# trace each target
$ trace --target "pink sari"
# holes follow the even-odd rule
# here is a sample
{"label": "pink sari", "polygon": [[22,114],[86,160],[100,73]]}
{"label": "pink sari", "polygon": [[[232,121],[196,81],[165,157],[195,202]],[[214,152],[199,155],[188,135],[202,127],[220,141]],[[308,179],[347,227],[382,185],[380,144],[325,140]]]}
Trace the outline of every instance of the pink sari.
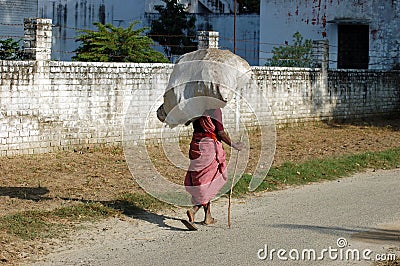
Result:
{"label": "pink sari", "polygon": [[221,142],[217,140],[215,133],[215,126],[209,116],[205,116],[200,118],[199,117],[201,125],[205,131],[205,133],[193,133],[193,137],[190,146],[189,157],[191,161],[186,175],[184,184],[187,190],[192,196],[192,203],[195,205],[204,205],[214,198],[215,196],[227,181],[228,180],[225,153]]}

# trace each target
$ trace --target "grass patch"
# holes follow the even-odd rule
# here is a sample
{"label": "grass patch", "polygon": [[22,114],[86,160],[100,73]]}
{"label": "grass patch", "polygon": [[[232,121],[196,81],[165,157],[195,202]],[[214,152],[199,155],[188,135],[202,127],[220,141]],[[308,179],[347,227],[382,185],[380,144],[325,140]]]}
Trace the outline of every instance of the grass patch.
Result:
{"label": "grass patch", "polygon": [[121,212],[125,214],[133,214],[145,210],[157,210],[164,209],[171,206],[154,198],[148,194],[142,193],[124,193],[117,200],[105,205],[98,203],[82,203],[72,206],[63,207],[50,211],[43,211],[39,210],[27,211],[0,217],[0,231],[22,238],[24,240],[30,240],[57,237],[75,224],[86,221],[96,221],[100,219],[107,218]]}
{"label": "grass patch", "polygon": [[9,234],[17,236],[25,240],[32,240],[38,238],[42,238],[51,237],[57,233],[60,229],[57,224],[51,223],[45,221],[46,213],[39,211],[28,211],[12,215],[8,215],[0,218],[0,230],[5,231]]}
{"label": "grass patch", "polygon": [[80,204],[76,206],[71,206],[57,209],[49,214],[56,219],[65,219],[70,222],[77,221],[88,221],[100,218],[108,217],[116,214],[115,210],[109,207],[107,207],[100,203],[88,203],[84,204]]}
{"label": "grass patch", "polygon": [[[307,161],[303,163],[299,163],[287,162],[278,167],[272,167],[262,183],[256,191],[276,190],[287,185],[301,185],[322,180],[332,180],[350,175],[370,168],[377,169],[391,169],[400,167],[400,147],[379,152],[369,152],[353,155],[348,155],[324,159],[316,159]],[[246,194],[248,190],[249,183],[252,177],[251,175],[243,175],[234,188],[233,195],[237,197]]]}
{"label": "grass patch", "polygon": [[124,214],[131,214],[138,211],[138,210],[142,210],[155,211],[171,207],[171,205],[161,201],[146,193],[123,193],[114,204],[116,209],[122,210]]}
{"label": "grass patch", "polygon": [[0,217],[0,231],[4,231],[9,234],[17,236],[25,240],[33,240],[39,238],[49,238],[54,237],[60,234],[74,223],[84,221],[90,221],[111,216],[117,213],[117,211],[111,208],[105,206],[99,203],[90,203],[82,204],[84,203],[74,206],[70,206],[61,208],[51,211],[40,211],[36,210],[32,211],[27,211],[11,215]]}

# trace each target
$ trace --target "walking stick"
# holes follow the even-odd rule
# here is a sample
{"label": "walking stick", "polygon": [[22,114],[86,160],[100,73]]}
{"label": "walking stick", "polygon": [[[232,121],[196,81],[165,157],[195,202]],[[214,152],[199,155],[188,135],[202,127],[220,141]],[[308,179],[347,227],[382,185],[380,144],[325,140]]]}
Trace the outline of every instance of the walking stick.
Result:
{"label": "walking stick", "polygon": [[[231,209],[231,201],[232,195],[234,184],[237,167],[239,154],[239,152],[238,150],[236,157],[235,163],[233,176],[230,190],[228,208],[228,226],[230,229],[231,225],[230,219]],[[240,142],[242,139],[242,135],[240,138]]]}

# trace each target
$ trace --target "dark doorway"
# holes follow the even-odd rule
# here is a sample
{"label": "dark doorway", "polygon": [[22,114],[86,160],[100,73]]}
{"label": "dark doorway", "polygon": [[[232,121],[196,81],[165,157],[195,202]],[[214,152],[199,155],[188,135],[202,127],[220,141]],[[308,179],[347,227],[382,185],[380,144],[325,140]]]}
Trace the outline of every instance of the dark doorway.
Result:
{"label": "dark doorway", "polygon": [[338,25],[338,68],[347,69],[368,69],[369,57],[369,25]]}

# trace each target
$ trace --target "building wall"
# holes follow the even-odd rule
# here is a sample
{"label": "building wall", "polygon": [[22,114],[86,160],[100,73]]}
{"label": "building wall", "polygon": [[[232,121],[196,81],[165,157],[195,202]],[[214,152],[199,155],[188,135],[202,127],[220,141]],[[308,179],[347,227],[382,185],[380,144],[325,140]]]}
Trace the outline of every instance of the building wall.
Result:
{"label": "building wall", "polygon": [[[157,14],[147,12],[149,8],[163,1],[125,0],[116,0],[112,1],[102,0],[59,0],[51,1],[47,0],[21,1],[0,1],[0,38],[4,38],[8,36],[18,39],[24,38],[23,19],[30,17],[51,18],[53,23],[52,38],[52,52],[51,56],[52,60],[69,61],[75,55],[74,51],[78,48],[79,43],[75,41],[75,37],[79,35],[81,30],[86,29],[97,29],[93,26],[93,22],[111,23],[116,26],[127,27],[132,21],[136,20],[142,22],[136,27],[150,27],[152,19],[156,18]],[[243,57],[252,65],[258,65],[259,47],[259,15],[237,15],[237,54]],[[233,14],[196,14],[197,24],[199,30],[210,29],[210,24],[213,30],[221,32],[220,47],[233,51]],[[189,0],[181,2],[193,5],[199,1]],[[158,51],[163,52],[162,46],[154,46]]]}
{"label": "building wall", "polygon": [[[144,19],[144,11],[145,5],[143,0],[115,0],[111,1],[103,0],[57,0],[53,1],[43,0],[38,0],[38,17],[43,18],[50,18],[53,22],[53,39],[52,60],[70,60],[75,53],[73,52],[80,45],[75,41],[75,37],[79,35],[81,29],[97,29],[93,26],[93,22],[110,23],[116,26],[126,27],[132,22],[136,20],[142,22]],[[138,27],[143,27],[143,24],[139,24]]]}
{"label": "building wall", "polygon": [[[236,19],[236,54],[245,59],[251,66],[259,66],[259,51],[260,29],[260,16],[257,14],[239,14]],[[234,50],[234,15],[228,14],[214,15],[216,14],[206,15],[198,14],[196,17],[197,28],[203,30],[209,30],[206,25],[211,25],[212,30],[219,32],[219,45],[222,49],[226,49],[232,51]]]}
{"label": "building wall", "polygon": [[[0,156],[30,153],[39,153],[66,148],[105,144],[121,145],[124,120],[128,122],[130,139],[139,140],[144,138],[144,132],[139,130],[141,124],[147,122],[146,137],[150,139],[159,138],[164,125],[156,119],[155,111],[162,102],[162,96],[173,68],[173,64],[94,63],[41,61],[0,61],[1,76],[0,91]],[[252,127],[257,122],[254,118],[254,109],[258,115],[258,122],[262,124],[270,121],[268,106],[271,107],[275,121],[279,125],[333,118],[356,118],[400,112],[400,76],[398,71],[387,72],[381,71],[328,71],[328,81],[324,82],[324,75],[317,69],[294,69],[259,67],[253,67],[254,77],[260,87],[243,88],[241,94],[246,101],[240,101],[239,110],[240,117],[247,126]],[[234,101],[224,109],[224,119],[228,129],[234,126],[237,120]],[[187,127],[184,132],[191,131]]]}
{"label": "building wall", "polygon": [[[180,0],[179,2],[185,7],[188,12],[193,13],[220,13],[221,10],[214,8],[212,3],[207,0]],[[214,4],[214,6],[217,5],[215,2],[220,2],[217,4],[223,4],[224,6],[222,13],[234,13],[234,0],[214,0]],[[145,11],[148,13],[157,13],[154,7],[157,5],[161,5],[165,6],[165,3],[161,0],[145,0],[146,4]]]}
{"label": "building wall", "polygon": [[[236,54],[240,56],[247,61],[251,66],[259,66],[259,45],[260,33],[259,22],[260,16],[257,14],[242,14],[237,15],[236,30]],[[196,20],[196,26],[197,30],[210,30],[219,32],[219,45],[220,49],[229,50],[233,52],[234,48],[234,15],[230,14],[195,14]],[[146,14],[146,18],[145,23],[150,26],[152,20],[158,19],[158,14]],[[163,53],[163,47],[157,44],[156,43],[155,49]],[[175,57],[179,59],[179,56]]]}
{"label": "building wall", "polygon": [[370,35],[369,40],[370,54],[369,52],[370,62],[369,69],[391,69],[394,65],[399,64],[400,56],[400,22],[399,18],[400,12],[400,1],[395,0],[391,1],[369,0],[322,0],[318,1],[310,0],[261,0],[260,15],[260,64],[263,65],[267,59],[272,56],[271,52],[273,47],[277,46],[284,45],[285,41],[292,43],[292,36],[296,31],[300,32],[305,39],[309,39],[316,40],[325,39],[329,40],[330,46],[330,68],[336,68],[337,63],[338,27],[337,21],[340,20],[348,19],[369,24]]}
{"label": "building wall", "polygon": [[15,39],[22,39],[24,35],[23,22],[23,18],[33,17],[37,17],[38,7],[37,0],[26,0],[24,1],[0,1],[0,39],[12,38]]}

